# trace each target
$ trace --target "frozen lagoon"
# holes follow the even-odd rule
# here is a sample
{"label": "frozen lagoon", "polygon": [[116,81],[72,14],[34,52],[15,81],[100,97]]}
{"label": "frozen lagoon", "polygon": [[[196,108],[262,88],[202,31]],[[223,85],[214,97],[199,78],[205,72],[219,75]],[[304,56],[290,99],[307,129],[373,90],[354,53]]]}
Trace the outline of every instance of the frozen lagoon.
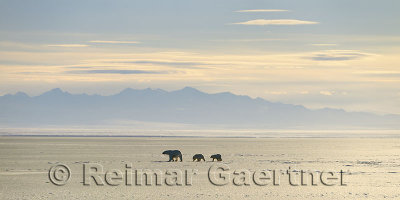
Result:
{"label": "frozen lagoon", "polygon": [[[28,137],[0,136],[0,199],[108,199],[112,198],[125,199],[257,199],[263,198],[280,199],[392,199],[400,199],[400,138],[234,138],[144,137]],[[293,170],[295,176],[301,170],[317,172],[328,171],[337,172],[344,170],[344,185],[337,184],[332,186],[318,185],[294,186],[289,184],[287,176],[281,175],[280,185],[269,184],[262,186],[255,184],[237,186],[232,183],[220,186],[213,185],[208,178],[208,170],[217,162],[211,162],[210,154],[221,153],[223,161],[219,163],[229,166],[228,173],[237,170],[247,170],[253,173],[259,170]],[[135,184],[135,179],[131,185],[123,184],[97,186],[92,179],[90,185],[84,185],[84,164],[94,164],[101,165],[105,171],[114,169],[125,172],[127,164],[132,166],[132,174],[134,178],[137,170],[159,170],[164,173],[170,170],[197,170],[190,185],[157,185]],[[63,186],[55,186],[49,178],[49,169],[60,164],[67,165],[72,175]],[[183,154],[183,162],[165,162],[169,159],[160,153],[168,149],[179,149]],[[206,158],[206,162],[192,162],[192,155],[202,153]]]}

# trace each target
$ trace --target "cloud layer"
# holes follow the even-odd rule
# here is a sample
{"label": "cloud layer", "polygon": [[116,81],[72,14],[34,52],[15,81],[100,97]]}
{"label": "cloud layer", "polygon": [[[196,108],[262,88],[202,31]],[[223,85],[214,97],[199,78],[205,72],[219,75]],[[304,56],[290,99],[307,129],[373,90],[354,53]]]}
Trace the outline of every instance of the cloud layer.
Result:
{"label": "cloud layer", "polygon": [[317,53],[313,56],[311,58],[312,60],[319,61],[343,61],[359,59],[371,55],[366,53],[350,50],[328,50],[323,52]]}
{"label": "cloud layer", "polygon": [[259,12],[287,12],[290,10],[278,9],[252,9],[250,10],[239,10],[234,12],[246,13]]}
{"label": "cloud layer", "polygon": [[164,71],[159,71],[141,70],[72,70],[70,71],[66,71],[66,73],[73,74],[168,74],[168,72]]}
{"label": "cloud layer", "polygon": [[82,44],[51,44],[46,46],[50,47],[87,47],[90,45]]}
{"label": "cloud layer", "polygon": [[306,21],[293,19],[280,19],[272,20],[260,19],[256,19],[258,20],[253,20],[242,22],[235,23],[233,24],[248,25],[261,25],[259,26],[266,25],[305,25],[314,24],[318,24],[319,22],[310,21]]}
{"label": "cloud layer", "polygon": [[106,40],[92,40],[88,42],[93,43],[108,44],[137,44],[141,42],[136,41],[122,41]]}

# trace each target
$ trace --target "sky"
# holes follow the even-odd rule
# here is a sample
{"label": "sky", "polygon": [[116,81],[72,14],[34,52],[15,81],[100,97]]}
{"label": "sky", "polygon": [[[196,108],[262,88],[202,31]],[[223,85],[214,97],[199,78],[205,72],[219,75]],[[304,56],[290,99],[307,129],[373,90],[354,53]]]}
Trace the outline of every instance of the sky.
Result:
{"label": "sky", "polygon": [[96,0],[0,0],[0,95],[21,91],[31,95],[38,95],[53,88],[60,88],[71,93],[81,93],[111,95],[129,87],[137,89],[152,88],[175,90],[190,86],[209,93],[229,91],[235,94],[261,97],[270,101],[304,105],[309,108],[342,108],[349,111],[364,111],[382,114],[400,114],[400,11],[400,1],[396,0],[262,0],[206,0],[198,1],[178,0],[160,1]]}

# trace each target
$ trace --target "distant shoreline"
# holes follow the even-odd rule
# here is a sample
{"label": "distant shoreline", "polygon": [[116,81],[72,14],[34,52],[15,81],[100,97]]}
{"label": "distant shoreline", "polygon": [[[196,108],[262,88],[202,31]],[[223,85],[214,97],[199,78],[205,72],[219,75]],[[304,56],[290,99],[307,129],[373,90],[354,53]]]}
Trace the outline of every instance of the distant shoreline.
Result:
{"label": "distant shoreline", "polygon": [[[174,135],[169,136],[151,135],[0,135],[0,137],[112,137],[110,138],[118,137],[116,138],[123,137],[128,137],[147,138],[259,138],[261,137],[241,136],[193,136],[172,136]],[[268,138],[276,138],[274,137],[265,137]]]}
{"label": "distant shoreline", "polygon": [[6,135],[0,135],[0,139],[2,137],[45,137],[68,138],[214,138],[225,139],[223,138],[230,139],[268,139],[266,138],[275,139],[313,139],[311,138],[318,139],[354,139],[358,138],[363,139],[386,139],[391,138],[396,139],[400,138],[400,135],[392,136],[370,136],[366,135],[362,136],[317,136],[279,136],[281,137],[275,136],[202,136],[196,135],[192,136],[184,135],[179,136],[169,135],[171,136],[163,135],[31,135],[33,134],[27,135],[22,135],[20,134],[16,135],[12,135],[8,134]]}

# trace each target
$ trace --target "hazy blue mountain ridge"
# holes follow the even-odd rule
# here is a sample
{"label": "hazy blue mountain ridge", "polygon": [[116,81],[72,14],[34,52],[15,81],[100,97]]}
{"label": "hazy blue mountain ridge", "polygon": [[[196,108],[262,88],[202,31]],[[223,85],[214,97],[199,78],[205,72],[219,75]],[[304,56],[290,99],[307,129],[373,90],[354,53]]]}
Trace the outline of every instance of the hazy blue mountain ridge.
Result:
{"label": "hazy blue mountain ridge", "polygon": [[400,117],[396,115],[390,115],[382,116],[374,114],[361,112],[349,112],[339,109],[331,109],[327,108],[315,110],[308,109],[303,106],[270,102],[264,99],[238,95],[227,92],[212,94],[205,93],[190,87],[186,87],[182,89],[170,92],[159,89],[149,89],[139,90],[128,88],[117,94],[108,96],[80,94],[71,94],[58,88],[46,92],[38,96],[30,97],[21,91],[13,95],[8,94],[0,97],[0,125],[14,126],[23,125],[77,125],[110,123],[120,121],[129,121],[160,122],[205,125],[225,125],[229,127],[248,128],[275,128],[279,129],[296,128],[328,128],[332,129],[349,127],[356,128],[399,128]]}

